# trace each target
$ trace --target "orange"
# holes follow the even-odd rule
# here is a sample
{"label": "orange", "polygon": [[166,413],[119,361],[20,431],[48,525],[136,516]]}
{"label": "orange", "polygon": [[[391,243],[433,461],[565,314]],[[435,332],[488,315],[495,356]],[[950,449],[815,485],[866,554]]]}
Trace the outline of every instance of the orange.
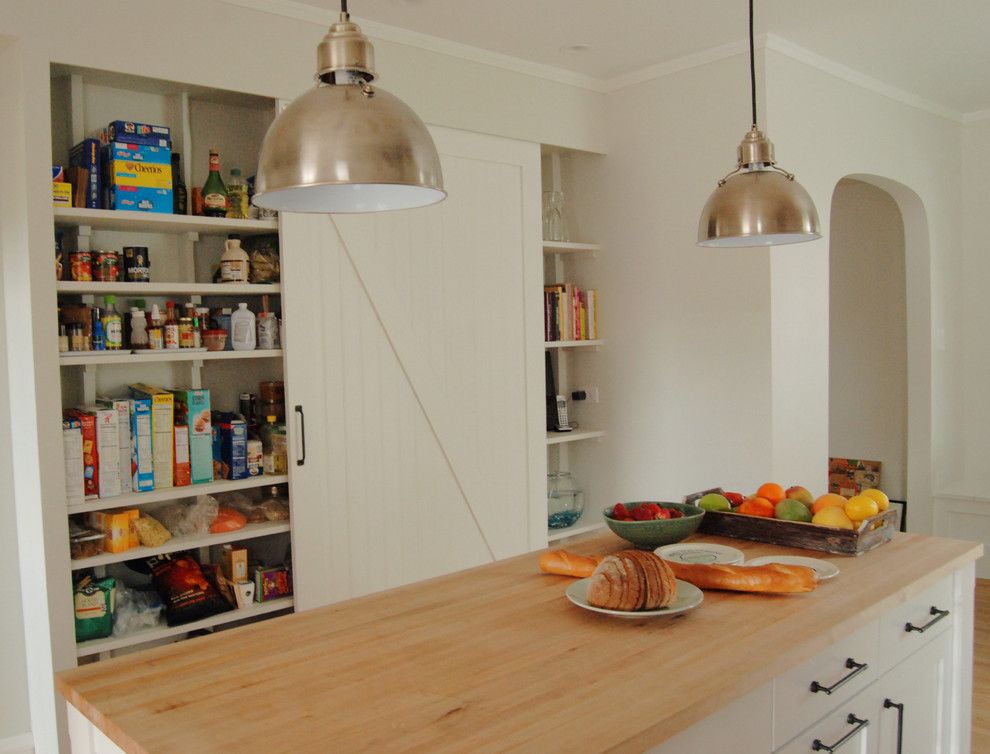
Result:
{"label": "orange", "polygon": [[757,496],[745,500],[741,505],[736,508],[736,512],[742,514],[772,518],[774,517],[775,507],[773,503],[762,497]]}
{"label": "orange", "polygon": [[775,505],[786,497],[785,489],[778,483],[767,482],[760,486],[756,493],[755,497],[762,498]]}
{"label": "orange", "polygon": [[844,509],[846,514],[854,523],[858,523],[877,514],[880,510],[876,500],[869,496],[860,494],[850,498],[845,505]]}
{"label": "orange", "polygon": [[889,506],[889,499],[887,495],[879,489],[872,488],[864,490],[861,494],[872,498],[877,502],[880,513],[881,512],[887,510]]}
{"label": "orange", "polygon": [[844,507],[847,501],[844,496],[833,493],[826,493],[815,500],[815,501],[812,507],[812,513],[816,514],[823,508],[831,506],[840,506]]}

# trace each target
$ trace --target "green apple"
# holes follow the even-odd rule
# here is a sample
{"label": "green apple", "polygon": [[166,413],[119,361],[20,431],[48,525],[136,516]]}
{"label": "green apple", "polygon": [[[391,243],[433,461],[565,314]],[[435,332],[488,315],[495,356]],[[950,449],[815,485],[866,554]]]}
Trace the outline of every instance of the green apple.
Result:
{"label": "green apple", "polygon": [[716,511],[730,511],[732,507],[729,501],[724,495],[716,493],[707,493],[699,500],[698,505],[705,510]]}
{"label": "green apple", "polygon": [[798,500],[790,498],[786,498],[777,503],[774,514],[775,518],[785,520],[794,521],[811,522],[812,516],[810,509],[802,502]]}

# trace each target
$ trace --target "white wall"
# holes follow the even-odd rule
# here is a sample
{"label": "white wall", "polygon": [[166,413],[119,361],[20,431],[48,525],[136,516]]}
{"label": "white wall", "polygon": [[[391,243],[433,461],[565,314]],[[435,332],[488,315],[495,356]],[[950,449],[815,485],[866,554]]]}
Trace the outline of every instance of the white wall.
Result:
{"label": "white wall", "polygon": [[[8,310],[7,349],[16,349],[17,363],[11,366],[11,416],[19,422],[28,439],[12,448],[21,567],[3,571],[9,582],[20,576],[26,621],[33,627],[26,639],[29,688],[16,669],[26,661],[16,639],[4,644],[11,654],[0,700],[0,719],[12,732],[25,731],[23,701],[29,693],[38,751],[53,751],[57,744],[49,724],[56,700],[48,683],[53,671],[74,663],[74,647],[66,640],[51,648],[48,594],[60,611],[68,610],[71,599],[66,572],[68,553],[47,551],[42,543],[64,541],[65,516],[49,503],[60,495],[61,475],[41,472],[46,459],[60,457],[61,440],[58,428],[38,419],[40,398],[55,385],[58,369],[54,347],[54,284],[51,275],[51,214],[46,202],[51,146],[48,87],[50,62],[110,70],[273,97],[292,98],[312,84],[316,47],[327,25],[296,20],[216,1],[163,4],[146,0],[96,0],[84,4],[53,0],[0,0],[0,32],[13,40],[8,49],[1,49],[4,95],[0,100],[0,136],[4,137],[5,173],[2,240],[5,306]],[[375,41],[380,84],[406,101],[428,123],[528,140],[596,150],[604,144],[602,94],[393,42]],[[216,47],[240,50],[239,64],[205,65],[203,55]],[[121,33],[126,21],[113,19],[145,19],[149,26],[145,33]],[[34,329],[14,328],[16,311],[32,313]],[[6,420],[0,429],[0,453],[9,441],[10,427]]]}
{"label": "white wall", "polygon": [[882,462],[881,486],[891,498],[903,500],[906,490],[907,373],[906,300],[904,229],[900,212],[893,198],[875,186],[849,178],[839,181],[832,198],[829,257],[830,362],[829,367],[829,456],[878,460]]}
{"label": "white wall", "polygon": [[[603,244],[602,310],[608,325],[605,333],[606,388],[601,399],[608,408],[609,432],[601,473],[608,475],[615,499],[679,499],[685,494],[716,485],[750,492],[779,469],[774,466],[771,427],[770,252],[765,249],[709,249],[696,246],[697,225],[702,206],[720,178],[735,167],[735,149],[750,125],[745,57],[734,57],[629,87],[607,95],[610,141],[599,181],[599,226],[591,230]],[[804,479],[795,473],[781,478],[786,484]]]}
{"label": "white wall", "polygon": [[[905,223],[908,356],[908,520],[913,531],[932,531],[932,493],[959,476],[964,438],[958,430],[958,418],[966,400],[959,370],[963,339],[959,306],[960,280],[960,129],[957,123],[874,93],[771,49],[767,53],[767,125],[781,165],[794,172],[817,204],[824,230],[830,227],[831,196],[839,180],[849,175],[879,185],[897,200]],[[802,248],[809,256],[806,267],[784,276],[774,288],[785,289],[793,279],[808,290],[804,315],[818,322],[828,322],[828,250],[826,238]],[[827,406],[827,335],[817,326],[799,346],[805,369],[775,370],[774,381],[812,384],[818,411]],[[804,427],[799,439],[804,443],[809,434],[824,453],[826,420]],[[781,247],[774,254],[783,257],[790,247]],[[813,270],[817,280],[808,281],[808,271]],[[775,423],[781,406],[774,403]]]}

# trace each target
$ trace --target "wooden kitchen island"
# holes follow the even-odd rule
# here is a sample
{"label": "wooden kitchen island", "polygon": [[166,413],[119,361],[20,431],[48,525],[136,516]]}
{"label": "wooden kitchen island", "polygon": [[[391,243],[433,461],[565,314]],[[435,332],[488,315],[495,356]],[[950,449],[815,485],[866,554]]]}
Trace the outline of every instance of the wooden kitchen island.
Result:
{"label": "wooden kitchen island", "polygon": [[[563,595],[570,578],[540,574],[534,553],[377,594],[59,673],[56,685],[68,701],[73,752],[277,752],[419,751],[424,752],[548,752],[647,751],[690,754],[810,751],[814,739],[829,746],[842,736],[862,741],[846,750],[894,752],[898,723],[904,730],[904,751],[936,751],[924,742],[937,739],[950,752],[969,752],[974,564],[983,551],[979,543],[898,534],[892,541],[859,557],[836,556],[713,537],[694,537],[739,548],[750,558],[781,552],[821,557],[839,566],[840,574],[808,594],[781,597],[706,591],[702,605],[677,617],[622,619],[585,611]],[[566,549],[586,553],[614,552],[626,544],[609,533],[580,538]],[[809,692],[811,681],[834,687],[831,693]],[[923,693],[925,700],[907,702],[893,697]]]}

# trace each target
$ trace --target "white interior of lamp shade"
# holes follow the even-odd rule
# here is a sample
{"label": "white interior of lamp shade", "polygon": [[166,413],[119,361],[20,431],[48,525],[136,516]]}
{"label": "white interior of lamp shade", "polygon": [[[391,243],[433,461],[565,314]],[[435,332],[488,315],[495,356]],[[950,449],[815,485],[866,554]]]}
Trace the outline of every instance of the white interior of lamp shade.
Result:
{"label": "white interior of lamp shade", "polygon": [[809,241],[820,238],[820,234],[800,233],[780,233],[778,234],[768,234],[713,238],[698,242],[700,246],[713,247],[741,247],[764,246],[784,245]]}
{"label": "white interior of lamp shade", "polygon": [[294,187],[269,191],[254,196],[253,203],[260,207],[290,212],[317,213],[358,213],[394,210],[426,206],[440,201],[446,197],[446,192],[435,188],[400,184],[328,184]]}

